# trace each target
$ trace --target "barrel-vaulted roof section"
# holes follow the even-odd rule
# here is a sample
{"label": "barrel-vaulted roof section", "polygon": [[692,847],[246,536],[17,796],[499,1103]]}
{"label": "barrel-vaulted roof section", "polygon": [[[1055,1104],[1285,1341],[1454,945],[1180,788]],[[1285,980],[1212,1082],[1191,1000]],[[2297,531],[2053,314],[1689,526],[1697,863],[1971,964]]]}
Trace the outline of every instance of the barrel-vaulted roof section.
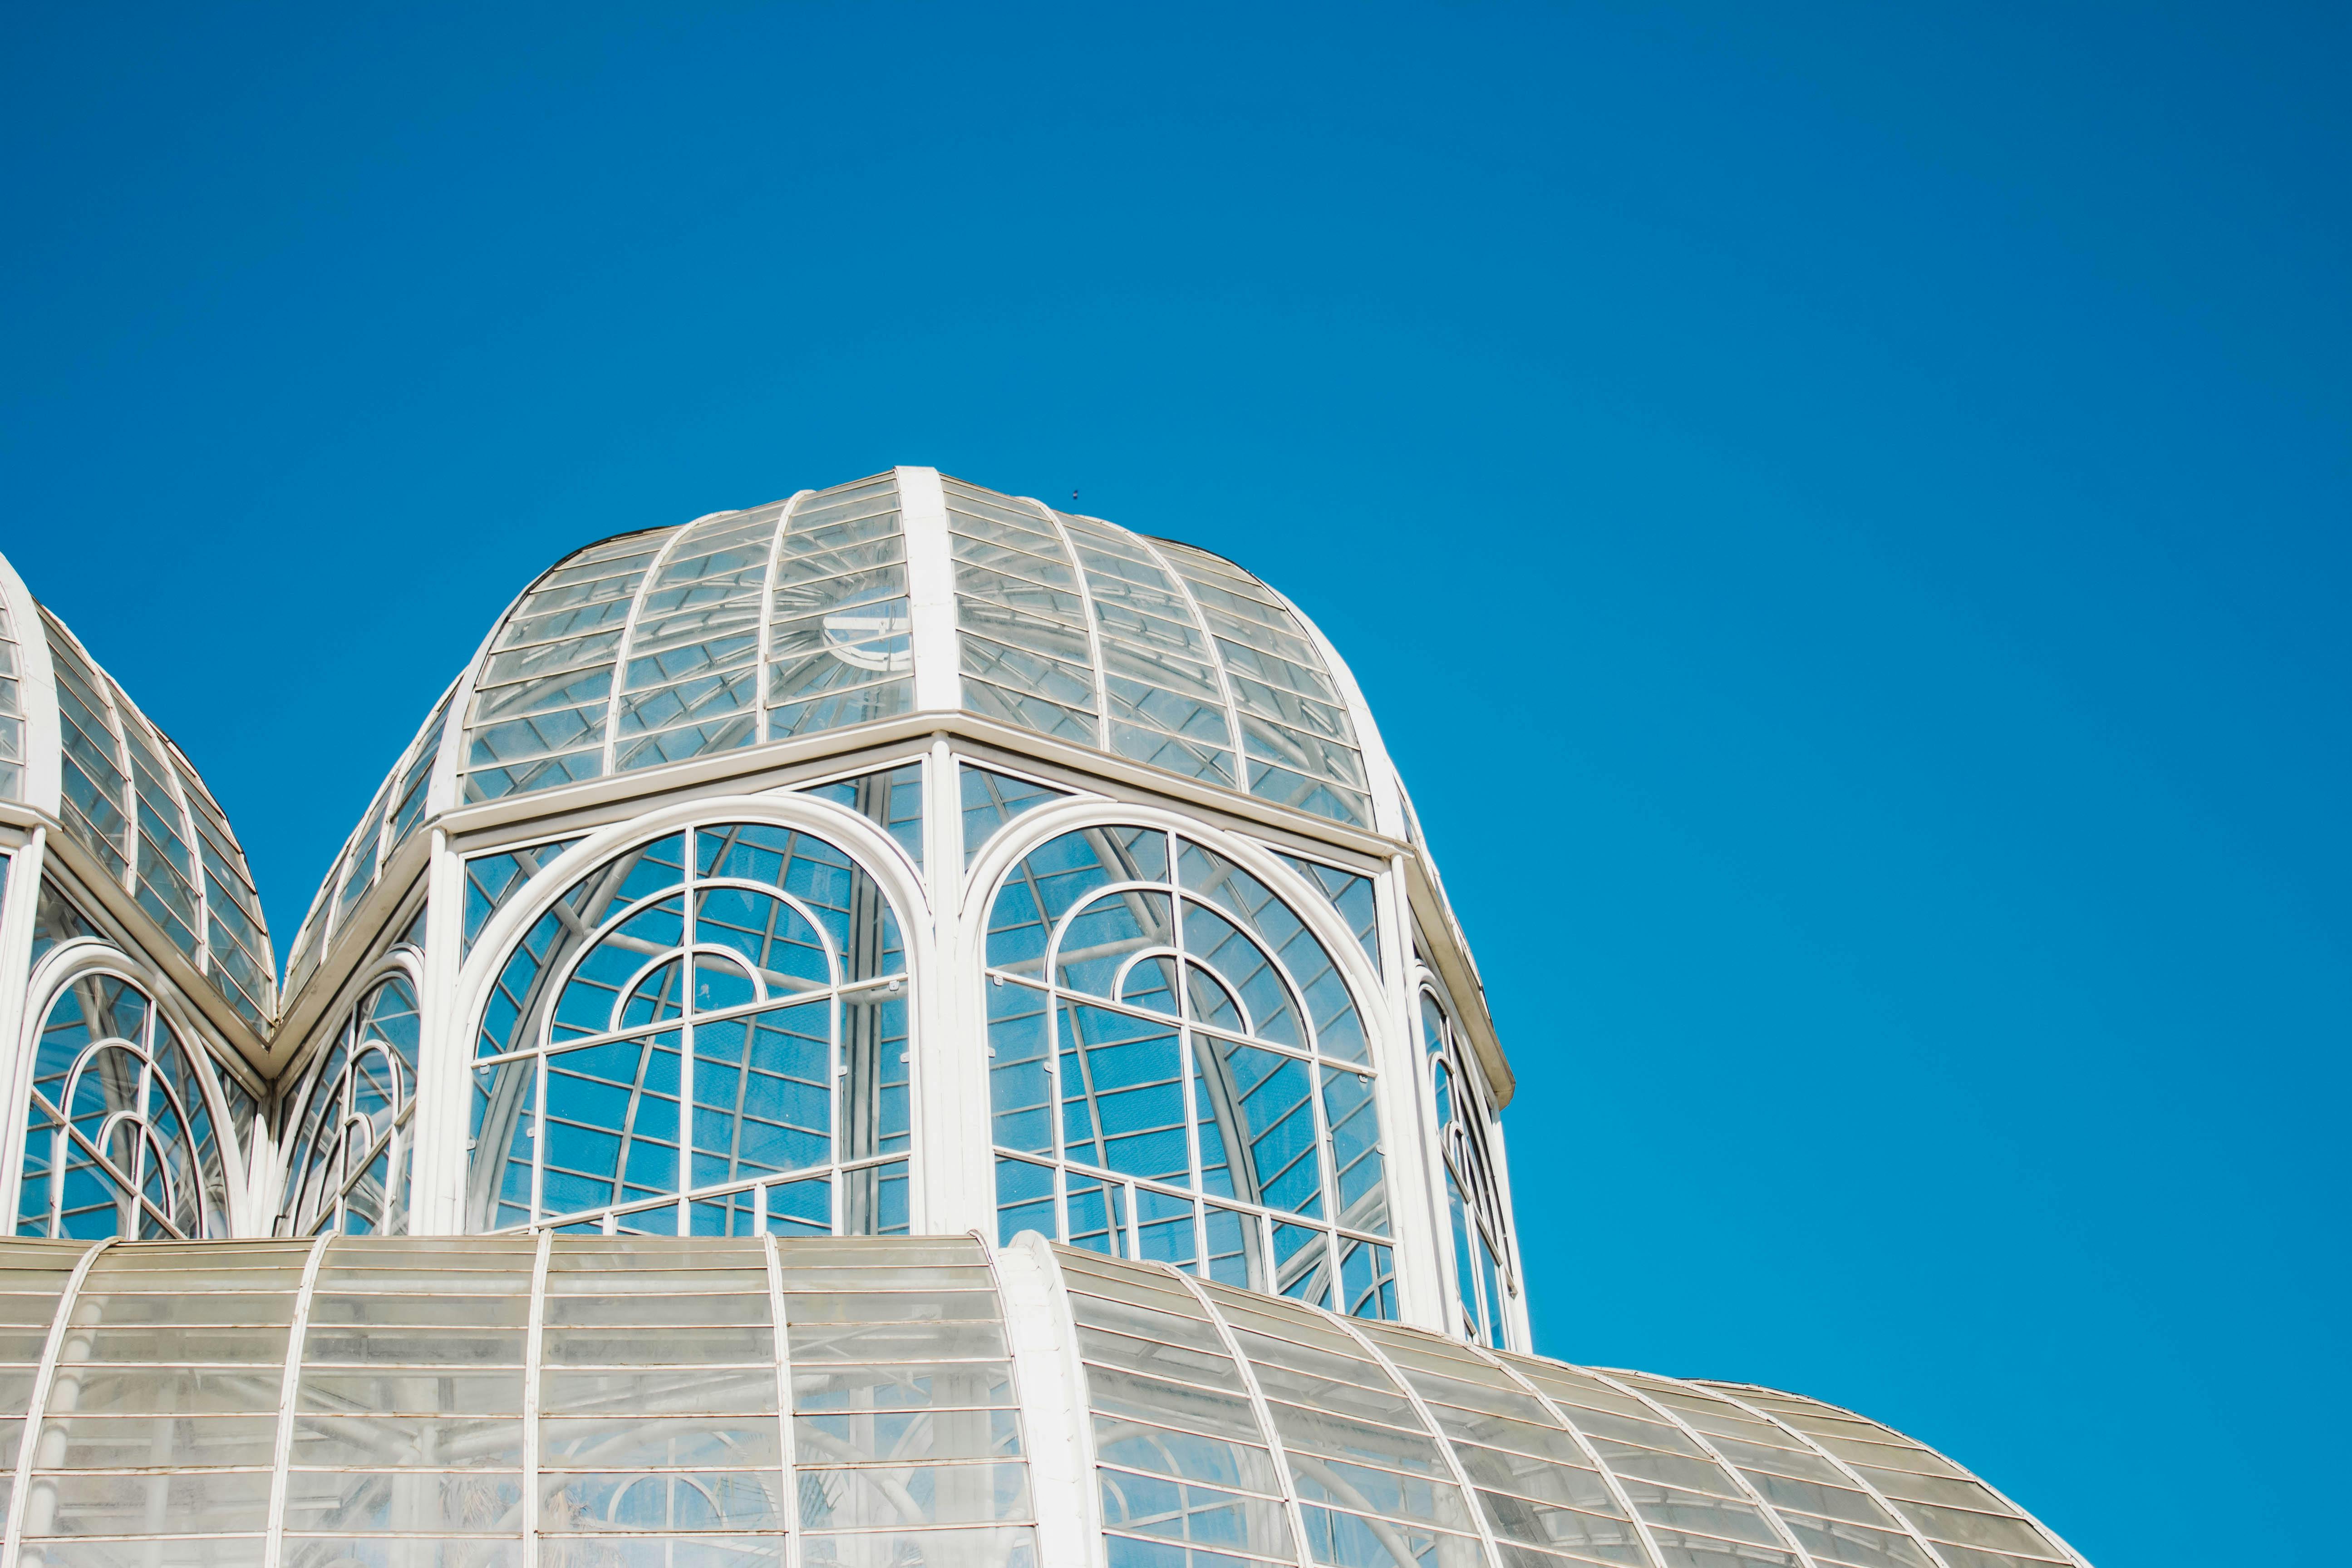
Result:
{"label": "barrel-vaulted roof section", "polygon": [[135,1244],[1,1241],[0,1431],[16,1458],[0,1554],[79,1563],[476,1562],[644,1562],[733,1565],[940,1563],[966,1568],[2085,1568],[2084,1559],[2023,1510],[1945,1456],[1848,1411],[1768,1390],[1595,1369],[1477,1347],[1024,1237],[999,1248],[977,1237],[646,1237],[540,1236]]}
{"label": "barrel-vaulted roof section", "polygon": [[269,938],[246,858],[224,813],[182,751],[152,723],[58,618],[37,604],[12,566],[0,557],[0,800],[30,807],[63,828],[65,837],[95,862],[93,872],[132,900],[158,931],[257,1034],[275,1013],[275,965]]}
{"label": "barrel-vaulted roof section", "polygon": [[289,994],[396,846],[430,814],[925,711],[965,711],[1350,826],[1405,838],[1410,817],[1372,718],[1344,663],[1309,620],[1279,593],[1223,558],[916,468],[901,468],[845,485],[591,544],[557,563],[513,603],[387,778],[341,853],[294,943]]}

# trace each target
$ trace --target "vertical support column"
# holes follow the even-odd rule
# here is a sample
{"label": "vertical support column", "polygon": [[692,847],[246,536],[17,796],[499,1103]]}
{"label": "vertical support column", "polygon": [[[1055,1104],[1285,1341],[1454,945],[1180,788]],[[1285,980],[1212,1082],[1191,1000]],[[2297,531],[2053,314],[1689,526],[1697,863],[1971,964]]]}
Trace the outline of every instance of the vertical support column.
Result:
{"label": "vertical support column", "polygon": [[547,1279],[554,1231],[543,1228],[538,1232],[528,1312],[525,1353],[525,1384],[522,1401],[523,1443],[522,1451],[523,1568],[538,1568],[540,1558],[541,1489],[540,1470],[541,1436],[539,1424]]}
{"label": "vertical support column", "polygon": [[1024,1423],[1032,1490],[1039,1530],[1039,1562],[1047,1564],[1084,1564],[1097,1561],[1100,1531],[1083,1370],[1078,1361],[1074,1317],[1049,1246],[1033,1234],[1021,1244],[1001,1249],[986,1246],[998,1283]]}
{"label": "vertical support column", "polygon": [[924,711],[953,711],[960,706],[959,657],[956,641],[953,563],[944,494],[936,468],[902,467],[895,469],[907,554],[915,708]]}
{"label": "vertical support column", "polygon": [[926,874],[933,923],[932,963],[916,976],[919,1122],[926,1131],[914,1162],[921,1199],[917,1214],[918,1227],[928,1234],[996,1233],[984,1012],[980,1002],[977,918],[962,908],[964,877],[959,782],[949,741],[937,735],[925,764]]}
{"label": "vertical support column", "polygon": [[779,1405],[781,1483],[786,1537],[783,1545],[782,1568],[801,1568],[803,1523],[798,1513],[797,1457],[793,1416],[793,1380],[779,1245],[773,1234],[762,1234],[761,1240],[771,1302]]}
{"label": "vertical support column", "polygon": [[[29,984],[0,984],[0,1158],[7,1178],[0,1181],[0,1201],[8,1205],[9,1224],[13,1227],[26,1135],[24,1114],[14,1109],[23,1104],[29,1086],[26,1079],[33,1057],[26,1007],[30,999]],[[27,841],[11,853],[5,904],[0,904],[0,976],[29,977],[30,952],[46,853],[46,827],[36,826]]]}
{"label": "vertical support column", "polygon": [[1386,873],[1375,879],[1376,923],[1391,1038],[1400,1044],[1395,1059],[1382,1062],[1379,1079],[1384,1163],[1390,1184],[1392,1223],[1398,1251],[1399,1309],[1402,1321],[1454,1336],[1449,1310],[1450,1240],[1442,1204],[1442,1178],[1436,1165],[1437,1134],[1428,1107],[1427,1069],[1421,1043],[1418,993],[1413,981],[1414,955],[1404,858],[1394,857]]}
{"label": "vertical support column", "polygon": [[464,1038],[466,1020],[454,1016],[457,972],[461,964],[464,910],[464,867],[442,827],[433,827],[427,871],[427,916],[420,1006],[417,1100],[414,1120],[409,1232],[415,1235],[456,1235],[463,1230],[462,1203],[466,1169],[467,1068]]}

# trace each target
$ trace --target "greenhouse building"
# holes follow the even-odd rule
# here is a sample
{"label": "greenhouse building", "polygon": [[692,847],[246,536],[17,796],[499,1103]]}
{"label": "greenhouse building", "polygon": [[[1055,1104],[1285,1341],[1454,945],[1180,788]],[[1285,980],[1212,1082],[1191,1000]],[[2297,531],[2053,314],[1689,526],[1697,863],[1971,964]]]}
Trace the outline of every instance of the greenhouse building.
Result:
{"label": "greenhouse building", "polygon": [[915,468],[587,544],[528,584],[394,761],[286,942],[285,972],[234,830],[186,754],[0,562],[0,1195],[17,1217],[0,1250],[0,1568],[2085,1568],[2058,1537],[1962,1466],[1864,1416],[1787,1392],[1567,1364],[1533,1354],[1502,1121],[1515,1083],[1437,868],[1348,666],[1292,602],[1226,559]]}

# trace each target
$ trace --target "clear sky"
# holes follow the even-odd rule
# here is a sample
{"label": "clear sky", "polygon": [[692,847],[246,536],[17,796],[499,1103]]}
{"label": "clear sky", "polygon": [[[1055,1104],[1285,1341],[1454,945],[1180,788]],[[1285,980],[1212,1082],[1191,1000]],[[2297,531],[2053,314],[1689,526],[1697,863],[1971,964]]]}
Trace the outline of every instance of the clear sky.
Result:
{"label": "clear sky", "polygon": [[2347,1468],[2346,1054],[2352,1042],[2352,555],[2347,25],[2341,7],[2168,6],[596,6],[6,7],[0,36],[0,547],[196,761],[242,830],[281,943],[383,771],[509,595],[576,543],[914,462],[1232,553],[1296,596],[1350,658],[1421,804],[1525,1086],[1508,1121],[1540,1350],[1567,1358],[1777,1384],[1858,1406],[1978,1467],[2106,1568],[2340,1563]]}

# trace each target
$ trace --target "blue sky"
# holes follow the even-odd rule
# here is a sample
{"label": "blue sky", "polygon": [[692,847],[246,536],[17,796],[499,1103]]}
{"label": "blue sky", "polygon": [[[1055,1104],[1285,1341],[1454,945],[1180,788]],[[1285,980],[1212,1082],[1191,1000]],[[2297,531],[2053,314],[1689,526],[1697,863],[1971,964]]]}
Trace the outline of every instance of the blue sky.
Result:
{"label": "blue sky", "polygon": [[383,770],[505,600],[580,542],[918,462],[1236,555],[1297,598],[1350,658],[1419,799],[1525,1086],[1509,1121],[1540,1350],[1574,1359],[1778,1384],[1855,1405],[1948,1449],[2040,1512],[2102,1566],[2335,1562],[2347,1455],[2345,1055],[2352,1041],[2352,746],[2347,19],[2323,7],[880,6],[166,8],[20,5],[0,16],[0,548],[196,760],[240,826],[282,941]]}

